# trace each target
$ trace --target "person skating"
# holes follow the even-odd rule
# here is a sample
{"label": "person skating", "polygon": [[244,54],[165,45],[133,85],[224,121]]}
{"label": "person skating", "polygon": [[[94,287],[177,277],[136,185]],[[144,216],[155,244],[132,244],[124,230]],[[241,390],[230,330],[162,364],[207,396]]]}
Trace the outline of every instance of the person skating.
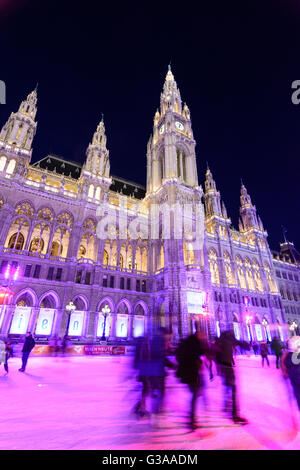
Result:
{"label": "person skating", "polygon": [[272,340],[271,344],[271,348],[274,353],[276,357],[276,368],[279,369],[280,367],[280,361],[282,356],[283,350],[283,345],[282,343],[276,335]]}
{"label": "person skating", "polygon": [[300,336],[292,336],[288,341],[288,350],[284,354],[281,361],[281,367],[285,378],[289,378],[291,384],[293,389],[294,395],[296,399],[299,410],[300,410]]}
{"label": "person skating", "polygon": [[20,372],[24,372],[26,368],[27,363],[30,353],[34,347],[35,345],[35,341],[33,338],[31,333],[29,331],[26,335],[25,341],[22,350],[22,366],[19,370]]}
{"label": "person skating", "polygon": [[261,342],[260,345],[260,352],[262,359],[262,367],[264,367],[264,361],[266,360],[268,366],[270,367],[270,365],[268,357],[268,353],[269,353],[267,344],[265,343],[267,342]]}
{"label": "person skating", "polygon": [[138,375],[137,377],[138,381],[142,383],[142,390],[141,395],[133,410],[137,417],[142,418],[150,416],[148,409],[147,411],[146,401],[151,389],[150,386],[151,369],[150,362],[150,340],[148,336],[144,337],[138,337],[136,341],[134,361],[134,367],[137,371]]}
{"label": "person skating", "polygon": [[7,374],[8,374],[9,371],[8,366],[8,359],[13,356],[13,350],[11,344],[7,341],[5,344],[5,355],[4,368]]}
{"label": "person skating", "polygon": [[[222,378],[224,390],[224,411],[230,411],[232,419],[235,423],[246,424],[249,422],[244,418],[239,416],[238,409],[237,391],[235,374],[232,362],[234,346],[241,346],[246,349],[250,347],[246,343],[236,340],[233,331],[229,330],[221,333],[218,344],[218,349],[216,358],[219,365],[220,374]],[[231,395],[230,400],[230,407],[228,403],[228,396]]]}
{"label": "person skating", "polygon": [[196,406],[198,397],[203,389],[204,385],[203,368],[203,361],[200,357],[206,355],[205,343],[201,340],[201,333],[197,330],[196,333],[189,336],[181,342],[176,352],[176,358],[178,365],[176,376],[180,378],[181,382],[187,384],[192,395],[191,402],[189,427],[193,430],[197,429],[196,418]]}

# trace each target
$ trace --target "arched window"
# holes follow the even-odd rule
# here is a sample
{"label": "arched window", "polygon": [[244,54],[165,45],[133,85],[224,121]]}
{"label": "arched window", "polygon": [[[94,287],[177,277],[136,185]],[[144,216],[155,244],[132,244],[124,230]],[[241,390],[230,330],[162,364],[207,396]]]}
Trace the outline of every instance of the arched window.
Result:
{"label": "arched window", "polygon": [[243,266],[243,262],[240,256],[237,256],[236,258],[237,268],[237,272],[238,276],[239,284],[242,289],[247,289],[245,275]]}
{"label": "arched window", "polygon": [[255,290],[255,285],[253,275],[251,268],[251,264],[249,260],[250,259],[245,259],[246,277],[247,282],[249,291],[250,290]]}
{"label": "arched window", "polygon": [[126,267],[128,270],[132,270],[133,268],[133,252],[131,244],[130,243],[127,247],[126,260]]}
{"label": "arched window", "polygon": [[235,283],[231,266],[231,259],[228,253],[226,251],[224,254],[224,263],[226,279],[228,285],[234,285]]}
{"label": "arched window", "polygon": [[141,249],[139,246],[136,248],[135,257],[135,268],[137,271],[141,271],[142,269],[142,260]]}
{"label": "arched window", "polygon": [[44,247],[44,240],[40,237],[34,237],[31,241],[29,247],[29,251],[33,253],[42,253],[42,251]]}
{"label": "arched window", "polygon": [[270,291],[271,292],[277,292],[276,284],[275,283],[272,277],[270,268],[268,264],[266,262],[265,264],[265,272],[267,279]]}
{"label": "arched window", "polygon": [[101,190],[99,186],[98,186],[95,193],[95,199],[100,200]]}
{"label": "arched window", "polygon": [[209,250],[208,260],[210,269],[211,277],[211,282],[215,284],[220,284],[220,278],[218,265],[217,260],[217,255],[215,251],[216,250],[210,249],[212,250]]}
{"label": "arched window", "polygon": [[263,292],[263,285],[259,269],[259,266],[256,260],[253,260],[253,264],[252,262],[254,273],[254,277],[256,289],[260,292]]}
{"label": "arched window", "polygon": [[6,170],[6,173],[11,174],[13,174],[16,164],[16,162],[13,158],[12,160],[10,160]]}
{"label": "arched window", "polygon": [[108,265],[109,261],[109,257],[108,253],[104,248],[103,257],[103,263],[104,265]]}
{"label": "arched window", "polygon": [[52,242],[50,253],[51,256],[61,256],[62,254],[63,249],[63,245],[58,242],[59,241],[56,241]]}
{"label": "arched window", "polygon": [[142,269],[140,269],[144,272],[147,272],[148,268],[147,267],[148,257],[147,253],[147,249],[144,247],[142,251]]}
{"label": "arched window", "polygon": [[8,248],[12,249],[21,250],[23,249],[24,245],[24,236],[20,232],[18,233],[14,233],[10,238],[8,244]]}
{"label": "arched window", "polygon": [[188,242],[189,241],[184,241],[183,245],[184,257],[184,261],[185,265],[191,265],[195,264],[195,260],[193,247],[192,243]]}
{"label": "arched window", "polygon": [[95,256],[96,258],[95,251],[96,253],[95,247],[96,243],[95,240],[96,224],[94,220],[88,217],[83,223],[83,234],[78,248],[77,259],[84,258],[91,259],[89,260],[96,261]]}
{"label": "arched window", "polygon": [[89,187],[88,193],[88,197],[91,198],[95,197],[94,196],[94,185],[91,184]]}
{"label": "arched window", "polygon": [[5,156],[1,156],[0,159],[0,172],[2,172],[4,170],[6,163],[7,160]]}
{"label": "arched window", "polygon": [[29,247],[29,251],[33,253],[46,253],[50,237],[50,228],[48,224],[44,222],[41,222],[35,226],[32,233]]}

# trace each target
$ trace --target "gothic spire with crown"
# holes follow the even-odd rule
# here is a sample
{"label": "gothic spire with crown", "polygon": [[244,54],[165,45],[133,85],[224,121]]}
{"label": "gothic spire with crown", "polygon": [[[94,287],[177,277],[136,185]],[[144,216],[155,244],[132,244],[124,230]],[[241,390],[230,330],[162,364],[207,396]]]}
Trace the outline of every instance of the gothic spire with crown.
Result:
{"label": "gothic spire with crown", "polygon": [[16,113],[12,113],[0,133],[0,144],[7,146],[12,149],[24,149],[31,158],[32,148],[32,142],[36,131],[37,123],[35,122],[35,118],[37,110],[37,92],[35,88],[20,105],[19,109]]}

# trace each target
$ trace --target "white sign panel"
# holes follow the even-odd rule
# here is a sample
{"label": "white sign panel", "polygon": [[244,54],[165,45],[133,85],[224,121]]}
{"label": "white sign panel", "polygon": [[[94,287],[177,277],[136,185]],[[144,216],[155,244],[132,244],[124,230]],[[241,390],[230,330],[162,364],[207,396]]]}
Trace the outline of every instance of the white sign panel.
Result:
{"label": "white sign panel", "polygon": [[257,341],[263,341],[262,329],[260,324],[255,324],[255,329]]}
{"label": "white sign panel", "polygon": [[281,326],[278,326],[278,330],[281,341],[283,342],[284,340]]}
{"label": "white sign panel", "polygon": [[47,336],[51,335],[52,327],[54,318],[55,310],[55,309],[40,308],[39,314],[36,326],[36,331],[34,332],[38,335],[47,335]]}
{"label": "white sign panel", "polygon": [[143,336],[144,334],[144,316],[136,315],[134,316],[133,335],[135,337]]}
{"label": "white sign panel", "polygon": [[[104,316],[101,314],[99,314],[97,330],[97,337],[101,337],[103,336],[104,320]],[[105,337],[109,337],[110,335],[111,316],[109,314],[106,318],[105,333]]]}
{"label": "white sign panel", "polygon": [[239,341],[240,339],[240,333],[239,326],[237,322],[233,322],[233,326],[235,338]]}
{"label": "white sign panel", "polygon": [[116,336],[118,337],[122,337],[126,338],[128,334],[128,315],[124,314],[119,314],[117,315],[116,328]]}
{"label": "white sign panel", "polygon": [[199,292],[187,291],[187,307],[188,313],[193,314],[200,314],[204,312],[204,306],[206,302],[206,293],[204,292]]}
{"label": "white sign panel", "polygon": [[70,317],[68,333],[69,336],[81,336],[82,334],[84,318],[85,311],[75,311],[71,313]]}
{"label": "white sign panel", "polygon": [[12,322],[10,330],[10,334],[26,334],[29,321],[31,312],[31,307],[16,307],[14,313]]}
{"label": "white sign panel", "polygon": [[1,330],[2,325],[4,318],[6,309],[6,305],[4,305],[0,307],[0,332]]}
{"label": "white sign panel", "polygon": [[216,321],[216,329],[217,337],[220,337],[220,326],[219,321]]}

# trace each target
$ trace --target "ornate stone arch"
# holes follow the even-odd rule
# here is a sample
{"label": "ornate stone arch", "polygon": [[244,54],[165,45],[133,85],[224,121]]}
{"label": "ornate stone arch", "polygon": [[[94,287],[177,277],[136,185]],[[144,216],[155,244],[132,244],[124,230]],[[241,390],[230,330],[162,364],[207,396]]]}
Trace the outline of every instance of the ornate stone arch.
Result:
{"label": "ornate stone arch", "polygon": [[137,311],[138,307],[141,307],[143,309],[145,317],[146,316],[150,315],[149,314],[149,309],[146,303],[142,300],[141,300],[139,301],[135,304],[133,309],[133,313],[136,314],[136,309]]}
{"label": "ornate stone arch", "polygon": [[51,306],[46,308],[56,308],[56,309],[60,308],[61,304],[61,301],[59,296],[57,292],[53,290],[52,290],[44,292],[41,296],[38,302],[39,307],[40,307],[43,301],[48,297],[49,297],[54,300],[54,305]]}
{"label": "ornate stone arch", "polygon": [[83,310],[87,311],[89,308],[89,302],[86,296],[82,294],[78,294],[73,297],[72,301],[76,307],[77,310]]}
{"label": "ornate stone arch", "polygon": [[112,313],[116,311],[115,309],[115,305],[113,301],[110,297],[106,296],[99,300],[98,305],[97,303],[96,311],[99,312],[102,305],[108,304],[109,307]]}
{"label": "ornate stone arch", "polygon": [[124,298],[118,302],[118,303],[116,307],[116,313],[122,313],[124,312],[119,312],[120,307],[124,304],[126,305],[128,312],[128,314],[131,314],[133,311],[132,306],[128,299]]}
{"label": "ornate stone arch", "polygon": [[32,304],[28,306],[35,307],[38,305],[38,297],[34,290],[30,288],[23,288],[25,289],[21,289],[18,293],[15,294],[13,302],[16,305],[23,297],[31,300],[30,304]]}

